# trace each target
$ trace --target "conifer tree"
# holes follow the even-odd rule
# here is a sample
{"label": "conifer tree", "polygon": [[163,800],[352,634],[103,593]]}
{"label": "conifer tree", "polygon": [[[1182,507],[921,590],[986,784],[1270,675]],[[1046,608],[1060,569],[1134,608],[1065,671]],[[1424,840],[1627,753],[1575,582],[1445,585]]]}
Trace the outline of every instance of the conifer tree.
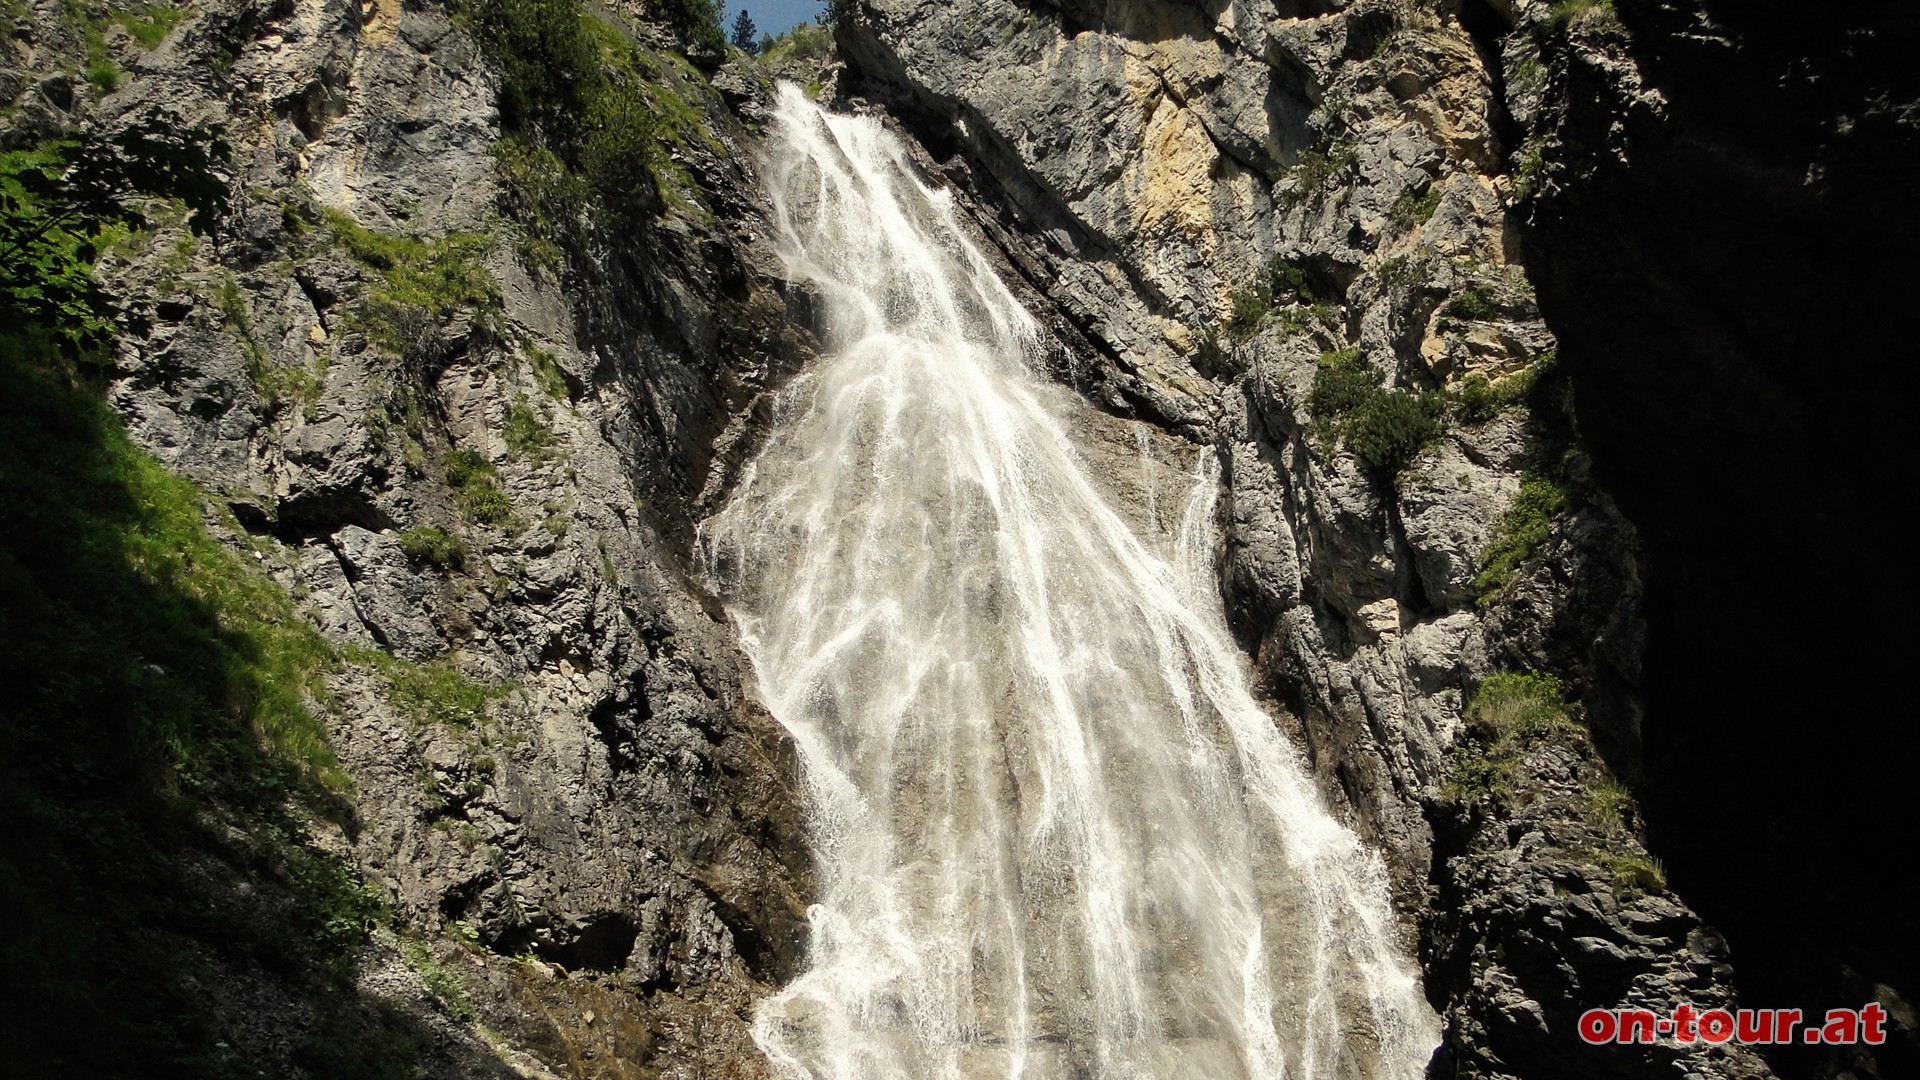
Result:
{"label": "conifer tree", "polygon": [[732,44],[751,53],[756,52],[757,36],[757,29],[749,12],[743,8],[739,12],[734,22],[731,35]]}

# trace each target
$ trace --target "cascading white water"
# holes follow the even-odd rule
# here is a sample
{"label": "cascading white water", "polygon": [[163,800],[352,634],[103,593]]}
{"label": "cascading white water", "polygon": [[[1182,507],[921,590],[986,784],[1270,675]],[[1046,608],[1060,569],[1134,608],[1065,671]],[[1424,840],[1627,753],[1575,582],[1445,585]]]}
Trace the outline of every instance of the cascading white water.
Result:
{"label": "cascading white water", "polygon": [[1060,403],[1026,367],[1037,338],[1030,318],[955,224],[950,195],[918,183],[899,143],[871,119],[830,115],[783,87],[767,172],[790,270],[821,290],[830,350],[786,395],[768,444],[701,536],[709,569],[728,599],[770,708],[797,739],[818,872],[809,970],[759,1008],[753,1035],[782,1074],[814,1080],[957,1078],[1411,1078],[1421,1074],[1439,1031],[1396,940],[1382,867],[1325,809],[1294,750],[1251,696],[1210,575],[1216,467],[1201,466],[1174,536],[1138,536],[1101,496],[1064,430]]}

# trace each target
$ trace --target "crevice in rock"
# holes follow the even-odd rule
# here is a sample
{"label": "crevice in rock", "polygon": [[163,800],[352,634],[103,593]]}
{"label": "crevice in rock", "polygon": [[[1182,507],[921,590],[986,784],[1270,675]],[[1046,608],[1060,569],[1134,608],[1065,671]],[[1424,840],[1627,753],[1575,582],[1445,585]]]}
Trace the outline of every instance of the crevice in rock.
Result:
{"label": "crevice in rock", "polygon": [[638,928],[626,914],[614,912],[599,912],[587,917],[558,940],[550,942],[534,941],[533,948],[536,955],[570,970],[610,973],[624,969],[640,934]]}

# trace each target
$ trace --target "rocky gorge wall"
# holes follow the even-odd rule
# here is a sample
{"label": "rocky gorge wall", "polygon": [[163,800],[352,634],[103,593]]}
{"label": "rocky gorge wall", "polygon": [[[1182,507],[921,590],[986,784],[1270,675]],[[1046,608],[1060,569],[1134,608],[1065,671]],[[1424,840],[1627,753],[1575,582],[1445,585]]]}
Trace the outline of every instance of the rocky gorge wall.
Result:
{"label": "rocky gorge wall", "polygon": [[[1715,148],[1763,142],[1750,130],[1697,139],[1673,118],[1731,116],[1724,96],[1648,90],[1718,41],[1666,4],[1120,0],[858,0],[834,29],[841,62],[804,71],[839,106],[877,111],[920,145],[927,174],[949,184],[1050,336],[1052,373],[1104,408],[1217,452],[1224,466],[1222,594],[1263,689],[1308,753],[1330,801],[1387,859],[1406,933],[1448,1032],[1434,1076],[1837,1075],[1897,1075],[1869,1060],[1768,1061],[1736,1048],[1583,1047],[1572,1020],[1591,1005],[1797,1005],[1801,980],[1747,981],[1787,912],[1830,880],[1854,883],[1877,837],[1808,862],[1768,916],[1740,922],[1749,875],[1686,842],[1681,824],[1764,777],[1752,800],[1801,781],[1790,758],[1724,759],[1678,717],[1720,709],[1695,687],[1737,685],[1740,665],[1798,666],[1739,584],[1777,558],[1817,562],[1819,530],[1727,560],[1720,537],[1773,537],[1773,492],[1846,523],[1868,486],[1827,487],[1806,456],[1836,436],[1787,371],[1808,341],[1740,324],[1764,310],[1792,328],[1792,309],[1734,254],[1674,256],[1666,236],[1717,218],[1669,191],[1767,173]],[[314,843],[355,866],[388,910],[350,964],[354,998],[422,1033],[406,1048],[340,1065],[311,1054],[329,984],[185,933],[206,956],[218,1051],[182,1076],[264,1066],[288,1075],[759,1076],[766,1068],[745,1034],[751,1004],[803,958],[808,875],[789,745],[753,695],[726,622],[695,576],[691,525],[715,507],[765,424],[768,394],[811,355],[809,297],[783,280],[753,176],[771,77],[751,60],[681,43],[645,8],[590,16],[621,34],[595,54],[655,113],[674,118],[635,207],[583,200],[500,107],[511,73],[468,14],[387,2],[225,0],[191,7],[150,46],[104,14],[79,24],[50,4],[19,15],[1,73],[8,150],[81,124],[111,129],[160,104],[225,126],[232,143],[229,213],[206,239],[169,217],[102,256],[99,277],[155,314],[150,334],[123,336],[107,389],[136,444],[207,492],[213,529],[289,593],[339,654],[325,678],[328,730],[354,786],[345,826],[313,821]],[[285,885],[211,839],[210,894],[274,894]],[[1902,984],[1869,964],[1885,914],[1859,924],[1849,996]],[[1761,83],[1787,47],[1756,29],[1732,66]],[[1687,403],[1758,385],[1758,406],[1729,405],[1702,437]],[[1785,202],[1806,234],[1831,225],[1825,190]],[[1804,835],[1890,804],[1868,798],[1803,819]],[[1701,342],[1701,380],[1673,382],[1673,340]],[[119,65],[113,87],[76,77],[93,48]],[[1713,612],[1752,629],[1702,655]],[[1726,252],[1747,210],[1685,251]],[[1801,815],[1832,794],[1876,789],[1834,780],[1792,804]],[[1710,657],[1711,680],[1673,675],[1680,655]],[[1755,340],[1771,340],[1767,383],[1743,363]],[[1656,177],[1621,164],[1686,151]],[[1887,911],[1870,898],[1824,908],[1837,917]],[[1896,639],[1881,627],[1846,671]],[[1774,970],[1831,964],[1824,946]],[[1823,770],[1859,760],[1837,745]]]}
{"label": "rocky gorge wall", "polygon": [[[291,595],[334,650],[320,693],[330,735],[353,789],[343,825],[316,819],[299,826],[362,873],[384,912],[370,940],[347,959],[348,986],[302,959],[238,950],[190,921],[164,948],[197,973],[198,1029],[158,1020],[163,1036],[196,1044],[134,1066],[112,1039],[41,1042],[20,1060],[116,1075],[253,1075],[760,1076],[765,1067],[745,1034],[748,1005],[800,958],[807,874],[789,742],[745,686],[744,662],[717,607],[689,577],[692,520],[744,448],[727,450],[765,387],[808,356],[804,298],[778,281],[752,187],[751,137],[702,72],[642,13],[606,16],[648,74],[644,89],[683,120],[681,137],[637,211],[586,215],[565,169],[523,145],[514,159],[497,103],[503,76],[466,19],[420,5],[245,1],[192,5],[154,42],[134,38],[134,15],[40,7],[22,14],[10,43],[8,149],[79,128],[112,131],[163,107],[186,124],[217,123],[230,139],[228,213],[205,238],[166,208],[103,254],[96,276],[152,322],[111,357],[109,398],[136,444],[207,493],[211,528]],[[298,899],[301,883],[250,864],[238,833],[224,843],[216,831],[172,857],[206,863],[213,894]],[[114,71],[90,84],[72,73],[90,40]],[[114,1032],[116,1020],[82,1014],[55,1023]]]}
{"label": "rocky gorge wall", "polygon": [[[1914,228],[1902,178],[1916,161],[1916,86],[1905,56],[1920,36],[1911,8],[1862,4],[1809,22],[1784,5],[1627,3],[1541,39],[1553,87],[1535,125],[1545,169],[1522,242],[1580,395],[1582,430],[1602,478],[1645,537],[1651,638],[1645,694],[1650,833],[1679,886],[1728,933],[1748,1001],[1792,1000],[1819,1011],[1849,1001],[1911,999],[1920,957],[1898,884],[1908,806],[1898,690],[1883,674],[1903,649],[1904,579],[1867,585],[1853,573],[1880,558],[1872,506],[1899,483],[1899,433],[1912,429],[1912,394],[1859,392],[1893,373],[1907,347],[1900,319]],[[1801,1047],[1776,1056],[1783,1075],[1915,1075],[1920,1061],[1911,1037],[1869,1059]]]}

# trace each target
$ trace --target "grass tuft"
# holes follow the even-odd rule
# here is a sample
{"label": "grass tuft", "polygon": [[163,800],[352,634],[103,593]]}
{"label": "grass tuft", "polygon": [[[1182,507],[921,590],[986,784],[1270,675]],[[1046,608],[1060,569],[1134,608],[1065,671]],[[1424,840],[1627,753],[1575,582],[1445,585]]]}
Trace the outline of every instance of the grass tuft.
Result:
{"label": "grass tuft", "polygon": [[1479,560],[1480,569],[1474,581],[1484,603],[1513,580],[1519,566],[1549,537],[1553,520],[1565,507],[1567,495],[1564,487],[1556,480],[1543,476],[1533,476],[1525,480],[1511,508],[1503,515],[1493,538]]}
{"label": "grass tuft", "polygon": [[489,703],[510,693],[515,688],[509,684],[480,683],[466,676],[451,659],[442,659],[421,663],[408,661],[379,650],[360,649],[349,652],[348,659],[373,670],[386,682],[389,700],[408,717],[423,725],[436,725],[459,729],[474,729],[487,722]]}
{"label": "grass tuft", "polygon": [[469,553],[465,543],[437,525],[425,525],[409,529],[401,533],[399,538],[404,552],[410,560],[445,570],[456,569],[464,565]]}

